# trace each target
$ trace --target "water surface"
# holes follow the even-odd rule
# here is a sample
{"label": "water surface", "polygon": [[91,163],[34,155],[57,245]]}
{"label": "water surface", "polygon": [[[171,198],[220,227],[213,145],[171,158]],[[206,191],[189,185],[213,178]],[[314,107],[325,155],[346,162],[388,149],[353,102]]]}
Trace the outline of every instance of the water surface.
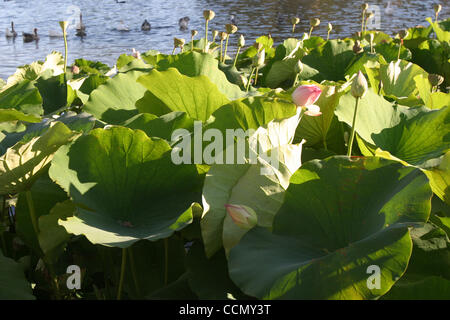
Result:
{"label": "water surface", "polygon": [[[234,14],[240,33],[244,34],[249,46],[258,36],[270,33],[277,42],[291,35],[290,17],[297,15],[302,19],[296,30],[298,35],[309,30],[309,17],[319,17],[322,23],[313,34],[326,36],[326,28],[328,21],[333,24],[332,38],[349,36],[361,28],[359,2],[340,0],[189,0],[182,1],[172,0],[126,0],[126,3],[116,3],[116,0],[82,0],[78,1],[56,0],[18,0],[0,1],[0,77],[5,79],[14,72],[17,66],[28,64],[36,60],[42,60],[53,50],[64,52],[63,39],[49,37],[49,32],[60,32],[58,21],[67,20],[72,22],[72,27],[69,31],[69,60],[82,57],[86,59],[99,60],[112,66],[121,53],[131,53],[132,47],[143,52],[153,48],[165,53],[171,52],[174,37],[182,37],[189,41],[190,31],[179,31],[178,21],[181,17],[190,16],[189,27],[199,30],[199,36],[204,34],[204,21],[202,15],[204,8],[216,11],[216,18],[210,23],[211,29],[223,30],[226,23],[230,23],[230,15]],[[379,29],[389,34],[393,33],[403,28],[420,24],[426,25],[425,17],[434,16],[433,5],[436,1],[424,0],[405,0],[389,1],[375,0],[367,2],[372,5],[377,5],[379,9]],[[15,22],[16,30],[20,35],[24,32],[31,32],[34,27],[39,29],[40,39],[38,43],[23,43],[21,35],[14,40],[5,39],[5,31],[11,21]],[[78,20],[79,9],[83,14],[83,21],[87,28],[87,37],[81,39],[75,36],[74,26]],[[144,33],[139,29],[144,19],[148,19],[152,26],[151,31]],[[120,32],[115,29],[121,20],[130,27],[130,32]],[[442,19],[450,16],[450,7],[442,3],[444,7],[440,15]]]}

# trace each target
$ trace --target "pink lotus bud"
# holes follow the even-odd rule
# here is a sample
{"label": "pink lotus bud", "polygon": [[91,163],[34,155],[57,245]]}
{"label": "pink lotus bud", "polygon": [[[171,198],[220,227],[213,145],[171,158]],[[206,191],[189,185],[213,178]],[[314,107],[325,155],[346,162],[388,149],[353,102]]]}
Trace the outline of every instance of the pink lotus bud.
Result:
{"label": "pink lotus bud", "polygon": [[320,88],[314,85],[304,85],[300,86],[294,91],[292,95],[292,99],[295,105],[300,106],[305,106],[307,107],[313,105],[318,99],[322,91]]}
{"label": "pink lotus bud", "polygon": [[235,224],[239,227],[245,229],[250,229],[256,225],[257,221],[257,216],[254,210],[246,206],[238,205],[226,204],[225,207],[228,213],[232,219]]}

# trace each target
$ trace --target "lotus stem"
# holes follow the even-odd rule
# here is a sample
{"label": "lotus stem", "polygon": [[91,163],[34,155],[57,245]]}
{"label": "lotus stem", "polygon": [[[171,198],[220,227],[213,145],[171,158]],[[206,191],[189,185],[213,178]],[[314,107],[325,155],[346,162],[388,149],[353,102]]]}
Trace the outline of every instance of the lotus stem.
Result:
{"label": "lotus stem", "polygon": [[176,48],[175,46],[172,52],[172,55],[176,54],[175,53]]}
{"label": "lotus stem", "polygon": [[253,67],[249,78],[247,84],[246,88],[246,92],[250,91],[249,90],[250,85],[251,81],[251,80],[256,69],[257,68]]}
{"label": "lotus stem", "polygon": [[355,109],[352,124],[351,136],[348,149],[347,156],[350,157],[352,152],[352,148],[355,135],[355,127],[357,111],[359,103],[360,98],[358,96],[356,99],[355,105]]}
{"label": "lotus stem", "polygon": [[228,33],[227,35],[225,49],[225,51],[223,57],[223,63],[225,63],[227,52],[228,44],[230,35]]}
{"label": "lotus stem", "polygon": [[64,65],[64,73],[66,73],[67,66],[68,50],[67,38],[67,34],[66,30],[63,30],[63,35],[65,48]]}
{"label": "lotus stem", "polygon": [[259,67],[256,67],[255,78],[254,86],[255,85],[256,85],[258,79]]}
{"label": "lotus stem", "polygon": [[233,66],[234,67],[235,67],[237,62],[238,56],[240,52],[241,47],[239,45],[237,51],[234,61]]}
{"label": "lotus stem", "polygon": [[300,73],[297,73],[293,84],[293,87],[297,86],[298,81],[299,79]]}
{"label": "lotus stem", "polygon": [[365,16],[366,10],[363,10],[362,14],[362,18],[361,31],[361,38],[363,35],[364,28]]}
{"label": "lotus stem", "polygon": [[194,51],[194,36],[191,36],[191,51]]}
{"label": "lotus stem", "polygon": [[329,41],[330,34],[331,30],[328,30],[327,37],[327,41]]}
{"label": "lotus stem", "polygon": [[292,29],[292,33],[295,33],[295,29],[296,25],[294,24],[293,23]]}
{"label": "lotus stem", "polygon": [[400,58],[401,50],[403,42],[403,39],[401,39],[400,42],[400,46],[399,47],[397,60],[401,59]]}
{"label": "lotus stem", "polygon": [[169,247],[168,238],[165,238],[164,241],[165,260],[165,264],[164,279],[164,284],[167,285],[168,283],[168,271],[169,253],[168,254]]}
{"label": "lotus stem", "polygon": [[220,62],[222,62],[223,52],[223,39],[221,39],[220,48]]}
{"label": "lotus stem", "polygon": [[208,42],[208,19],[205,19],[205,38],[204,51],[206,54],[206,50]]}
{"label": "lotus stem", "polygon": [[309,32],[309,34],[308,38],[311,38],[311,35],[314,28],[312,25]]}
{"label": "lotus stem", "polygon": [[132,249],[132,247],[129,247],[128,252],[130,261],[130,265],[133,279],[138,297],[140,297],[141,296],[139,284],[136,271],[134,257]]}
{"label": "lotus stem", "polygon": [[29,208],[30,217],[34,231],[37,237],[39,233],[39,229],[38,227],[37,220],[35,212],[31,191],[29,190],[25,192],[26,198],[27,203]]}
{"label": "lotus stem", "polygon": [[121,300],[121,296],[123,287],[125,271],[126,269],[126,265],[127,249],[123,247],[122,252],[121,270],[120,274],[119,285],[117,295],[117,300]]}

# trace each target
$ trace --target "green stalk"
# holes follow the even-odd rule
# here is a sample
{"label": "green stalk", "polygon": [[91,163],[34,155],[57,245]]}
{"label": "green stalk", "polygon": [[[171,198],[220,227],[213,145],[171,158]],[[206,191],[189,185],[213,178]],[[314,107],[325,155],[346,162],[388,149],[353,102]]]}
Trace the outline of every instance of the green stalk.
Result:
{"label": "green stalk", "polygon": [[140,291],[139,283],[138,281],[137,274],[134,261],[134,256],[132,251],[132,247],[129,247],[128,252],[130,261],[130,265],[133,279],[138,297],[140,297],[141,296]]}
{"label": "green stalk", "polygon": [[327,36],[327,42],[329,40],[330,32],[331,31],[328,31]]}
{"label": "green stalk", "polygon": [[206,20],[205,25],[205,40],[204,51],[206,54],[206,50],[208,42],[208,20]]}
{"label": "green stalk", "polygon": [[225,49],[224,55],[223,58],[223,63],[225,63],[225,61],[227,53],[227,52],[229,37],[231,35],[227,34]]}
{"label": "green stalk", "polygon": [[255,78],[254,86],[256,86],[256,85],[258,78],[259,69],[260,68],[256,67]]}
{"label": "green stalk", "polygon": [[293,87],[295,87],[297,84],[299,79],[300,73],[297,73],[294,81]]}
{"label": "green stalk", "polygon": [[361,38],[363,35],[364,26],[365,16],[365,12],[367,11],[363,10],[362,17],[361,33]]}
{"label": "green stalk", "polygon": [[219,58],[220,62],[222,62],[223,52],[223,39],[221,39],[220,50],[220,60]]}
{"label": "green stalk", "polygon": [[292,31],[292,33],[295,33],[295,26],[297,25],[293,24]]}
{"label": "green stalk", "polygon": [[253,74],[256,68],[254,67],[253,66],[252,71],[248,80],[246,88],[246,92],[248,92],[250,86],[251,80],[253,76]]}
{"label": "green stalk", "polygon": [[39,233],[39,229],[38,227],[37,220],[35,212],[34,205],[31,192],[29,190],[25,192],[26,198],[27,203],[29,208],[30,218],[32,223],[33,229],[37,237]]}
{"label": "green stalk", "polygon": [[400,44],[398,54],[397,60],[401,59],[400,58],[400,55],[402,46],[402,42],[400,42]]}
{"label": "green stalk", "polygon": [[237,51],[234,61],[233,66],[234,68],[236,65],[236,61],[237,63],[238,56],[240,52],[241,47],[239,45]]}
{"label": "green stalk", "polygon": [[117,295],[117,300],[121,300],[121,296],[123,287],[124,278],[126,266],[126,263],[127,249],[123,247],[122,252],[121,270],[119,284]]}
{"label": "green stalk", "polygon": [[65,49],[64,66],[64,73],[66,73],[67,64],[68,50],[67,39],[67,35],[66,30],[63,30],[63,34]]}
{"label": "green stalk", "polygon": [[355,127],[357,111],[359,103],[359,97],[357,97],[356,100],[355,109],[352,124],[351,136],[349,145],[347,155],[349,157],[351,156],[353,143],[355,135]]}
{"label": "green stalk", "polygon": [[195,51],[193,50],[194,48],[194,36],[192,36],[191,39],[191,51]]}
{"label": "green stalk", "polygon": [[164,280],[164,284],[167,285],[168,283],[168,261],[169,263],[168,250],[169,245],[168,242],[168,238],[165,238],[164,241],[165,259],[165,265]]}
{"label": "green stalk", "polygon": [[314,27],[311,27],[310,30],[308,38],[311,38],[311,35]]}
{"label": "green stalk", "polygon": [[172,55],[174,55],[176,48],[175,46],[172,52]]}

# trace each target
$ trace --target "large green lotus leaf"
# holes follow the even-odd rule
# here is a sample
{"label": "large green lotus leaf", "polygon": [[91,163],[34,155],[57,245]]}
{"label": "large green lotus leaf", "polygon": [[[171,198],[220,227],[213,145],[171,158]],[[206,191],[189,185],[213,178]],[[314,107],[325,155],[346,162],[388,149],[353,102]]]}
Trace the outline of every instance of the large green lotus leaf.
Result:
{"label": "large green lotus leaf", "polygon": [[[280,86],[292,85],[293,82],[296,76],[295,67],[299,58],[285,58],[285,59],[274,62],[270,69],[265,78],[265,83],[268,87],[272,88],[276,88]],[[304,80],[312,78],[317,75],[319,71],[305,64],[303,69],[298,78]]]}
{"label": "large green lotus leaf", "polygon": [[443,87],[447,87],[450,86],[450,63],[449,59],[450,53],[450,44],[447,42],[441,42],[436,39],[428,39],[421,42],[415,46],[411,48],[412,53],[412,57],[411,61],[416,64],[421,66],[425,70],[429,73],[442,75],[444,79]]}
{"label": "large green lotus leaf", "polygon": [[143,86],[136,81],[144,73],[139,71],[131,71],[126,73],[120,73],[108,80],[93,91],[91,93],[88,102],[84,105],[83,110],[93,115],[98,119],[111,124],[121,124],[138,113],[135,104],[138,99],[142,98],[146,90]]}
{"label": "large green lotus leaf", "polygon": [[[426,177],[419,169],[403,166],[399,163],[375,157],[352,159],[342,156],[306,162],[293,176],[282,206],[275,217],[272,233],[262,228],[254,228],[246,234],[238,245],[231,250],[229,257],[229,270],[231,278],[245,294],[265,299],[375,299],[387,292],[406,270],[412,249],[412,244],[408,229],[409,226],[425,222],[428,218],[431,206],[431,192]],[[367,268],[374,265],[380,267],[380,288],[369,289],[367,283],[372,272]]]}
{"label": "large green lotus leaf", "polygon": [[424,170],[424,172],[430,180],[430,185],[434,193],[443,201],[450,205],[450,150],[443,157],[441,163],[436,167],[432,168],[428,170]]}
{"label": "large green lotus leaf", "polygon": [[216,128],[224,132],[228,129],[236,129],[241,128],[245,130],[250,129],[256,129],[267,124],[271,121],[277,119],[278,120],[295,116],[297,107],[292,102],[292,101],[277,97],[259,96],[255,96],[233,101],[217,110],[217,111],[213,113],[214,121],[213,123],[209,125],[209,128]]}
{"label": "large green lotus leaf", "polygon": [[33,115],[26,114],[22,112],[15,109],[0,109],[0,123],[14,121],[18,120],[28,122],[35,123],[40,121],[40,117]]}
{"label": "large green lotus leaf", "polygon": [[[176,68],[170,68],[166,71],[161,71],[153,70],[147,75],[141,77],[137,80],[172,111],[184,111],[191,119],[199,120],[206,122],[214,111],[220,107],[230,102],[206,76],[189,77],[181,74]],[[145,112],[152,113],[152,103],[148,104],[141,100],[138,106],[140,112]]]}
{"label": "large green lotus leaf", "polygon": [[192,133],[194,125],[194,121],[187,116],[185,112],[171,112],[160,117],[147,113],[141,113],[130,119],[123,126],[133,129],[139,129],[143,131],[150,137],[158,137],[166,140],[167,141],[171,141],[172,135],[173,132],[178,129],[186,129]]}
{"label": "large green lotus leaf", "polygon": [[34,216],[35,217],[38,229],[38,234],[36,234],[31,217],[29,204],[25,193],[19,193],[16,209],[16,230],[23,241],[39,255],[42,255],[43,252],[40,245],[39,240],[40,233],[39,222],[40,217],[48,215],[53,207],[58,203],[68,199],[67,194],[55,183],[48,177],[48,174],[43,174],[33,185],[30,189],[30,197],[32,201]]}
{"label": "large green lotus leaf", "polygon": [[448,31],[443,30],[439,24],[440,23],[433,22],[431,18],[427,18],[426,20],[432,27],[436,35],[438,40],[442,42],[450,42],[450,32]]}
{"label": "large green lotus leaf", "polygon": [[[389,42],[387,43],[383,42],[378,44],[374,47],[374,48],[377,53],[382,55],[386,61],[390,63],[390,62],[395,61],[398,59],[399,44],[398,44],[394,42]],[[400,59],[406,60],[410,60],[412,56],[411,51],[407,48],[404,45],[400,50]]]}
{"label": "large green lotus leaf", "polygon": [[192,221],[191,204],[198,200],[202,182],[194,165],[174,165],[171,159],[171,149],[165,140],[153,140],[147,137],[143,131],[114,126],[111,129],[96,129],[78,139],[73,144],[62,149],[56,154],[49,171],[50,176],[68,193],[76,205],[80,206],[76,216],[58,222],[70,233],[84,235],[93,243],[109,246],[126,247],[141,239],[157,240],[168,237],[175,231],[183,228]]}
{"label": "large green lotus leaf", "polygon": [[[369,89],[365,97],[360,100],[357,114],[355,130],[364,141],[391,153],[392,155],[413,165],[422,165],[428,160],[441,156],[450,146],[450,123],[449,118],[450,106],[437,110],[430,110],[426,108],[409,108],[404,106],[392,104]],[[351,125],[354,111],[355,98],[348,92],[340,100],[335,112],[339,120]],[[374,153],[365,152],[366,156]]]}
{"label": "large green lotus leaf", "polygon": [[11,259],[3,256],[0,250],[0,300],[35,300],[35,298],[32,294],[32,290],[31,285],[26,279],[24,273],[23,267],[18,263]]}
{"label": "large green lotus leaf", "polygon": [[5,116],[8,115],[13,115],[18,113],[11,113],[10,109],[11,110],[16,110],[21,113],[18,115],[23,117],[26,115],[31,117],[32,116],[37,119],[43,114],[42,102],[42,98],[37,88],[33,84],[30,80],[24,80],[8,88],[0,93],[0,110],[5,112]]}
{"label": "large green lotus leaf", "polygon": [[230,100],[235,100],[244,97],[245,93],[236,85],[229,82],[224,72],[219,69],[218,60],[209,54],[196,52],[187,52],[176,56],[170,60],[166,59],[158,63],[158,70],[161,71],[171,68],[176,68],[180,73],[190,77],[194,77],[202,75],[207,76],[211,82],[215,84],[220,92]]}
{"label": "large green lotus leaf", "polygon": [[[284,192],[288,188],[290,176],[301,166],[301,154],[302,144],[294,145],[292,143],[299,120],[299,112],[296,116],[280,121],[271,121],[264,127],[260,127],[249,139],[249,144],[258,156],[255,162],[239,162],[245,164],[214,164],[206,175],[203,191],[203,202],[204,212],[201,222],[201,230],[207,256],[210,257],[220,249],[223,245],[227,251],[236,244],[247,231],[236,226],[226,212],[225,204],[245,205],[255,210],[258,217],[258,225],[270,228],[275,214],[281,204]],[[269,162],[263,158],[263,153],[270,152],[276,156],[275,162]]]}
{"label": "large green lotus leaf", "polygon": [[366,52],[355,56],[352,61],[349,65],[345,73],[346,76],[351,76],[359,71],[365,72],[365,68],[379,68],[381,64],[386,64],[386,61],[383,56],[379,54],[374,54]]}
{"label": "large green lotus leaf", "polygon": [[431,85],[428,78],[423,75],[418,75],[413,78],[418,89],[420,98],[424,101],[426,107],[433,109],[439,109],[446,106],[450,106],[450,95],[443,92],[431,92]]}
{"label": "large green lotus leaf", "polygon": [[44,114],[49,114],[61,108],[66,106],[68,101],[68,89],[66,83],[66,74],[60,74],[55,76],[50,76],[42,75],[36,82],[35,86],[38,88],[43,101]]}
{"label": "large green lotus leaf", "polygon": [[54,51],[46,57],[45,62],[37,61],[30,64],[18,68],[14,74],[9,77],[7,83],[7,88],[24,80],[33,81],[44,75],[48,77],[56,76],[62,74],[64,71],[64,60],[62,54]]}
{"label": "large green lotus leaf", "polygon": [[83,104],[87,103],[87,102],[92,91],[98,88],[100,85],[105,83],[109,78],[109,77],[103,75],[97,74],[90,74],[79,78],[68,80],[69,90],[72,90],[74,95],[73,100],[69,102],[69,96],[68,101],[70,104],[75,98],[79,98]]}
{"label": "large green lotus leaf", "polygon": [[58,224],[58,220],[70,217],[75,213],[76,209],[73,203],[69,200],[57,204],[50,210],[49,214],[41,216],[38,221],[39,229],[39,233],[38,238],[40,247],[45,256],[45,261],[56,262],[58,257],[62,254],[70,238],[70,236],[63,227]]}
{"label": "large green lotus leaf", "polygon": [[351,62],[355,55],[352,50],[354,44],[353,40],[329,40],[319,47],[313,50],[303,58],[302,62],[310,67],[319,71],[320,73],[313,78],[315,80],[319,82],[323,80],[330,80],[334,81],[345,80],[344,75],[349,63]]}
{"label": "large green lotus leaf", "polygon": [[111,69],[109,66],[101,62],[97,61],[93,61],[82,59],[76,59],[74,63],[80,70],[80,74],[96,74],[103,75],[109,72]]}
{"label": "large green lotus leaf", "polygon": [[396,99],[400,104],[413,106],[421,104],[420,103],[417,98],[418,90],[415,85],[414,77],[421,75],[427,79],[428,74],[419,66],[407,61],[402,60],[398,60],[387,65],[381,65],[379,72],[380,79],[383,85],[382,90],[386,96]]}
{"label": "large green lotus leaf", "polygon": [[428,277],[422,280],[412,281],[404,281],[400,280],[387,294],[382,297],[383,300],[450,300],[450,281],[446,279],[434,276]]}
{"label": "large green lotus leaf", "polygon": [[74,132],[61,122],[56,122],[51,124],[47,130],[39,136],[33,138],[27,142],[19,142],[7,150],[5,154],[0,159],[0,194],[14,194],[29,189],[35,180],[43,171],[51,161],[55,152],[63,145],[68,143],[77,137],[79,133]]}
{"label": "large green lotus leaf", "polygon": [[18,132],[14,132],[7,134],[5,138],[0,143],[0,155],[3,155],[7,150],[9,148],[20,141],[24,143],[29,141],[33,138],[38,137],[54,123],[59,122],[64,123],[70,130],[86,133],[90,131],[94,126],[95,122],[95,118],[89,114],[83,112],[78,114],[69,110],[57,118],[45,118],[39,123],[31,124],[27,126],[25,130]]}
{"label": "large green lotus leaf", "polygon": [[319,106],[322,113],[322,115],[316,117],[306,116],[302,117],[301,121],[297,129],[296,138],[299,142],[302,138],[306,140],[305,146],[322,146],[326,149],[330,146],[337,145],[343,142],[343,138],[340,127],[337,122],[334,112],[335,108],[337,107],[341,96],[345,94],[348,91],[350,82],[343,85],[325,85],[315,84],[323,91],[315,104]]}

